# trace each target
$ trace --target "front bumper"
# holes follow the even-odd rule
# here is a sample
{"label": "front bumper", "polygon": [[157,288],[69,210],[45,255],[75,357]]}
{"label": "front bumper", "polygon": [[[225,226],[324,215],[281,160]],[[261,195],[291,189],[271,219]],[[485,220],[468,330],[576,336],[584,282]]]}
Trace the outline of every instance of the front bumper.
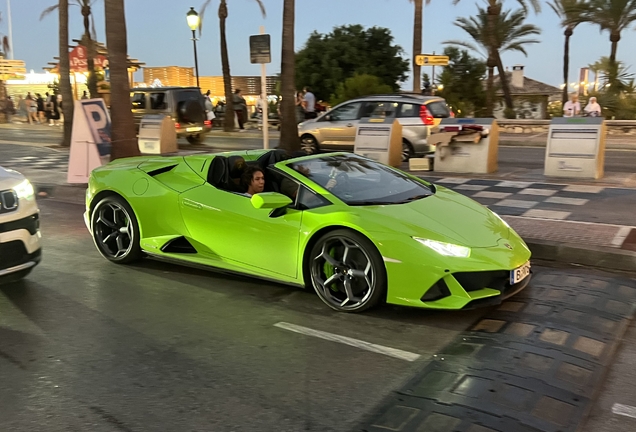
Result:
{"label": "front bumper", "polygon": [[40,242],[41,236],[39,229],[39,214],[36,213],[29,216],[18,219],[6,221],[0,223],[0,277],[5,276],[25,270],[35,266],[41,261],[41,246]]}

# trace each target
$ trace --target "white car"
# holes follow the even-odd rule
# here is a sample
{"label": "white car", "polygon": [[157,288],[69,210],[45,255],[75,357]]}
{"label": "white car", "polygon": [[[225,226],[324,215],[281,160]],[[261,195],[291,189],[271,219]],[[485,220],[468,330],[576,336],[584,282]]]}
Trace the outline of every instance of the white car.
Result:
{"label": "white car", "polygon": [[39,227],[39,210],[35,197],[34,189],[30,182],[22,175],[16,171],[0,167],[0,283],[18,280],[28,275],[31,271],[41,260],[41,235]]}

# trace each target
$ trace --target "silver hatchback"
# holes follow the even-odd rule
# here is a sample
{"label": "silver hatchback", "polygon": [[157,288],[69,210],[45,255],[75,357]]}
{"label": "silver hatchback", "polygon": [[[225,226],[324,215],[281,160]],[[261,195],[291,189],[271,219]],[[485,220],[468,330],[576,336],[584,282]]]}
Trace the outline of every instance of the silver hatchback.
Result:
{"label": "silver hatchback", "polygon": [[308,153],[315,153],[321,150],[340,150],[353,151],[357,125],[361,118],[379,115],[388,118],[396,118],[402,126],[403,136],[403,160],[407,161],[411,157],[418,157],[435,151],[434,146],[429,146],[427,142],[431,127],[437,126],[443,118],[447,118],[452,116],[451,112],[443,98],[432,96],[424,96],[417,94],[402,93],[402,94],[377,95],[367,96],[347,101],[336,106],[315,119],[305,121],[299,124],[299,134],[303,150]]}

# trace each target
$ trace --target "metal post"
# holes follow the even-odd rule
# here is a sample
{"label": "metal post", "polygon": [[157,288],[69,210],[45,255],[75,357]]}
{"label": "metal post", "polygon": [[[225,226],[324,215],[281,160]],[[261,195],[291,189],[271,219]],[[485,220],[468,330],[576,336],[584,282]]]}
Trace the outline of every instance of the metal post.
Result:
{"label": "metal post", "polygon": [[[267,90],[266,67],[266,63],[261,63],[261,88],[262,110],[262,119],[263,137],[264,149],[269,149],[269,130],[268,111]],[[264,26],[260,26],[260,34],[264,34],[265,30]]]}
{"label": "metal post", "polygon": [[[434,95],[435,93],[436,88],[435,85],[435,65],[433,65],[432,68],[431,87],[431,94]],[[435,51],[433,51],[433,55],[435,55]]]}
{"label": "metal post", "polygon": [[195,66],[196,80],[196,84],[198,88],[199,86],[199,78],[198,59],[197,55],[196,38],[196,34],[195,30],[192,30],[193,37],[194,51]]}
{"label": "metal post", "polygon": [[11,11],[10,0],[7,0],[7,5],[8,27],[8,31],[9,35],[8,36],[9,40],[10,52],[10,59],[14,60],[14,49],[12,30],[12,22]]}

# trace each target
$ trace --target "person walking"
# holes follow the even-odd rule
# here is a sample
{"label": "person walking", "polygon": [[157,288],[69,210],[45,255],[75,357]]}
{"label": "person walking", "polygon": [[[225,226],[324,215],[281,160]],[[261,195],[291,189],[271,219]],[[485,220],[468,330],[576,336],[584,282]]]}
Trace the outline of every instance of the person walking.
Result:
{"label": "person walking", "polygon": [[244,124],[247,120],[247,106],[245,98],[241,95],[241,89],[236,89],[233,98],[233,107],[239,123],[239,128],[241,132],[245,131]]}
{"label": "person walking", "polygon": [[36,100],[38,119],[40,124],[44,124],[46,120],[45,110],[44,106],[44,102],[45,102],[40,93],[36,93]]}
{"label": "person walking", "polygon": [[303,107],[305,112],[304,113],[304,120],[314,119],[318,116],[315,111],[316,100],[315,96],[308,87],[304,87],[303,92],[304,90],[304,98],[303,96],[304,102]]}
{"label": "person walking", "polygon": [[12,123],[13,115],[15,115],[16,111],[14,103],[11,97],[12,96],[7,95],[5,101],[4,106],[4,110],[6,117],[8,123]]}

